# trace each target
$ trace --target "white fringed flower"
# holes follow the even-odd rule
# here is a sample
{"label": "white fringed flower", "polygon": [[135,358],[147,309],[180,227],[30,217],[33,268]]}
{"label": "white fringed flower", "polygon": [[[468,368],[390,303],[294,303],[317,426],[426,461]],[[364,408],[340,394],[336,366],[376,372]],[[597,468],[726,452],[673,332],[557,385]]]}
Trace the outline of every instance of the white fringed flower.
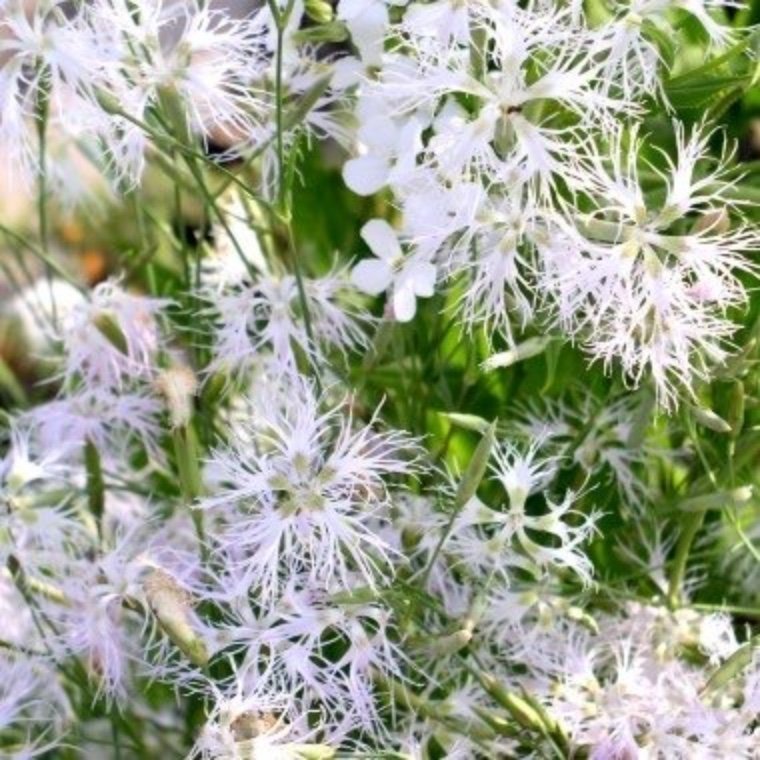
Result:
{"label": "white fringed flower", "polygon": [[[524,452],[507,442],[495,449],[491,469],[495,480],[500,483],[508,499],[504,509],[493,509],[474,496],[457,517],[450,545],[451,553],[461,565],[477,568],[483,575],[497,574],[506,579],[510,568],[518,568],[529,573],[539,580],[547,573],[566,569],[577,575],[585,585],[590,583],[593,569],[590,561],[581,548],[594,533],[598,513],[584,514],[573,508],[578,495],[568,489],[561,501],[554,502],[546,492],[556,472],[557,459],[541,458],[538,453],[538,441]],[[543,510],[539,513],[526,509],[528,497],[543,493]]]}
{"label": "white fringed flower", "polygon": [[361,325],[368,318],[350,303],[350,290],[340,272],[304,281],[302,293],[295,275],[263,275],[257,279],[221,293],[204,291],[201,295],[212,304],[209,311],[216,318],[213,336],[214,358],[211,369],[238,372],[248,370],[261,363],[266,351],[271,351],[276,372],[296,373],[298,368],[298,351],[317,365],[325,364],[328,350],[346,352],[364,345],[367,340]]}
{"label": "white fringed flower", "polygon": [[55,673],[43,659],[37,660],[3,651],[0,657],[0,734],[3,738],[3,752],[9,751],[6,757],[21,760],[48,755],[62,745],[72,709]]}
{"label": "white fringed flower", "polygon": [[65,381],[70,384],[80,379],[88,389],[98,390],[120,388],[138,379],[150,379],[157,371],[156,361],[161,345],[158,318],[169,301],[129,293],[116,282],[106,281],[96,286],[91,292],[89,300],[80,302],[70,307],[62,318],[58,335],[63,347]]}
{"label": "white fringed flower", "polygon": [[304,572],[315,584],[338,583],[348,588],[349,568],[357,570],[368,585],[374,585],[377,578],[389,572],[389,547],[371,529],[366,521],[387,505],[389,499],[387,477],[411,475],[415,470],[416,444],[406,433],[374,431],[374,418],[367,424],[358,424],[338,406],[323,413],[320,401],[306,383],[294,383],[287,399],[280,399],[261,409],[261,416],[247,435],[215,450],[209,463],[209,474],[216,486],[214,495],[202,499],[198,507],[222,522],[213,539],[225,565],[236,570],[240,593],[251,587],[262,605],[271,605],[294,575]]}
{"label": "white fringed flower", "polygon": [[189,757],[205,760],[243,760],[247,758],[265,758],[269,760],[302,760],[307,757],[316,760],[330,760],[334,755],[333,749],[327,745],[315,743],[312,739],[318,731],[308,725],[307,715],[297,712],[292,698],[284,694],[266,695],[247,688],[243,678],[239,676],[231,693],[217,693],[214,705]]}
{"label": "white fringed flower", "polygon": [[695,381],[709,379],[711,368],[728,358],[734,325],[725,315],[728,309],[746,304],[747,292],[738,274],[757,270],[744,254],[758,245],[758,233],[748,228],[722,229],[728,186],[722,180],[723,164],[706,173],[697,173],[697,164],[707,160],[705,135],[696,128],[688,138],[677,128],[677,156],[662,174],[668,192],[662,208],[646,208],[637,166],[643,145],[634,132],[627,143],[623,128],[613,134],[609,163],[596,149],[590,153],[589,191],[598,206],[576,229],[567,229],[542,249],[543,285],[554,300],[559,322],[568,332],[582,340],[593,359],[601,361],[607,367],[619,360],[627,378],[636,385],[649,373],[654,382],[660,404],[668,410],[676,406],[680,389],[692,394]]}

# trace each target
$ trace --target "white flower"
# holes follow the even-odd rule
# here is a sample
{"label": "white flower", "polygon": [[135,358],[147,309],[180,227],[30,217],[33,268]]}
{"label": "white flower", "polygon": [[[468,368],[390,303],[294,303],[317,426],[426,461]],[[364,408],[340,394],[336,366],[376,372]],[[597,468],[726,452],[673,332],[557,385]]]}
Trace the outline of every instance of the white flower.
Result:
{"label": "white flower", "polygon": [[[610,163],[594,148],[589,155],[588,189],[598,205],[597,210],[580,221],[579,228],[552,235],[541,248],[543,288],[555,304],[558,321],[565,330],[582,339],[591,356],[609,366],[618,358],[627,377],[637,385],[647,372],[653,377],[660,405],[669,410],[677,404],[679,388],[692,394],[695,381],[709,379],[711,367],[727,359],[734,325],[726,316],[727,309],[745,304],[748,295],[738,274],[757,270],[743,253],[756,247],[760,238],[755,231],[741,226],[724,232],[713,213],[728,205],[723,198],[728,186],[721,180],[724,168],[721,164],[700,177],[695,168],[706,156],[705,138],[697,128],[687,140],[681,128],[676,130],[678,155],[663,174],[668,195],[662,208],[646,208],[639,180],[637,163],[642,146],[634,131],[626,147],[624,130],[620,128],[611,137]],[[689,220],[692,228],[685,228],[687,214],[703,214],[701,229],[696,216]],[[713,219],[705,225],[704,214]]]}
{"label": "white flower", "polygon": [[80,302],[70,307],[61,319],[57,336],[63,345],[65,367],[63,372],[66,382],[70,384],[77,380],[83,380],[85,387],[98,390],[121,387],[137,378],[150,379],[156,372],[156,361],[161,342],[157,317],[170,301],[128,293],[115,282],[108,281],[98,284],[91,292],[89,300]]}
{"label": "white flower", "polygon": [[[72,709],[54,671],[44,661],[18,656],[4,650],[0,656],[0,733],[3,737],[3,751],[8,760],[25,760],[54,753],[63,741],[67,723],[71,716]],[[5,754],[7,747],[10,753]]]}
{"label": "white flower", "polygon": [[384,111],[383,102],[371,103],[360,109],[360,127],[357,134],[360,155],[347,161],[343,167],[343,177],[346,184],[351,190],[360,195],[371,195],[387,185],[402,183],[414,172],[415,156],[421,145],[421,135],[424,125],[423,120],[414,115],[403,120],[390,118]]}
{"label": "white flower", "polygon": [[[187,130],[208,140],[233,135],[261,135],[270,111],[269,99],[253,84],[269,64],[262,45],[269,27],[255,16],[237,20],[202,3],[162,3],[157,0],[141,0],[139,15],[125,0],[97,0],[87,14],[100,35],[109,41],[113,51],[110,62],[95,72],[95,81],[126,112],[144,121],[150,108],[163,107],[169,119],[184,120],[185,126],[172,122],[169,126],[181,140]],[[116,171],[128,181],[138,181],[146,137],[138,126],[117,117],[111,120],[110,131],[104,138]]]}
{"label": "white flower", "polygon": [[597,476],[605,480],[614,479],[623,498],[630,505],[641,506],[651,493],[639,469],[645,465],[647,454],[656,453],[645,442],[632,444],[628,439],[633,429],[641,400],[629,394],[603,400],[579,387],[566,399],[537,401],[518,411],[514,426],[517,434],[526,441],[538,439],[542,442],[541,449],[579,466],[589,477]]}
{"label": "white flower", "polygon": [[361,261],[354,268],[351,275],[352,282],[362,291],[375,296],[390,288],[392,289],[393,314],[398,321],[407,322],[414,318],[416,311],[416,297],[429,297],[433,295],[436,276],[435,266],[421,257],[413,255],[405,257],[395,232],[385,220],[374,219],[362,226],[361,235],[377,258]]}
{"label": "white flower", "polygon": [[251,223],[251,213],[239,193],[235,193],[224,197],[221,202],[227,225],[215,224],[213,229],[214,245],[201,262],[203,287],[206,291],[221,293],[234,286],[241,285],[249,278],[251,270],[266,273],[269,269],[261,247],[258,235]]}
{"label": "white flower", "polygon": [[306,573],[315,584],[338,583],[348,589],[349,567],[359,572],[369,586],[389,571],[389,548],[366,522],[389,502],[387,476],[404,476],[414,472],[415,443],[401,432],[380,432],[373,430],[374,417],[368,425],[358,425],[338,407],[323,412],[309,385],[294,379],[287,398],[261,409],[262,417],[242,440],[234,439],[214,452],[208,467],[217,485],[214,495],[202,499],[198,507],[222,521],[213,539],[226,564],[238,570],[238,594],[249,587],[255,589],[260,605],[272,605],[286,583],[297,573]]}
{"label": "white flower", "polygon": [[55,577],[57,572],[65,563],[67,552],[73,549],[82,549],[90,544],[89,536],[76,515],[71,487],[76,481],[79,474],[76,468],[69,467],[63,462],[64,448],[36,452],[34,437],[20,425],[12,429],[8,450],[0,460],[0,564],[4,566],[11,556],[20,563],[24,573],[33,578]]}
{"label": "white flower", "polygon": [[[276,371],[292,373],[297,371],[297,349],[318,366],[326,363],[328,350],[349,351],[365,345],[366,337],[361,326],[367,319],[363,313],[351,305],[345,279],[340,271],[317,279],[304,280],[302,293],[295,275],[262,275],[251,282],[247,278],[243,283],[220,292],[211,286],[198,294],[210,303],[209,312],[216,319],[212,338],[214,359],[209,369],[241,372],[263,362],[267,349],[272,354]],[[304,313],[304,301],[308,313]]]}
{"label": "white flower", "polygon": [[[505,443],[495,449],[491,467],[495,480],[500,483],[506,493],[508,503],[503,510],[493,509],[474,496],[458,515],[450,542],[452,555],[464,566],[477,567],[479,572],[486,575],[493,573],[507,579],[509,567],[520,568],[539,580],[547,573],[567,569],[578,575],[584,584],[590,583],[594,567],[580,548],[594,533],[598,513],[585,514],[574,508],[578,495],[569,489],[561,501],[555,503],[546,492],[556,472],[557,460],[538,456],[538,442],[534,442],[525,453],[510,443]],[[529,496],[543,493],[544,511],[539,514],[527,511],[526,504]]]}
{"label": "white flower", "polygon": [[107,116],[97,106],[93,85],[92,74],[108,56],[106,49],[83,18],[83,13],[75,12],[70,19],[58,0],[43,0],[30,6],[20,0],[4,0],[0,5],[0,142],[2,165],[25,182],[39,170],[36,119],[47,101],[50,123],[65,133],[76,135],[84,122],[91,127],[102,127]]}
{"label": "white flower", "polygon": [[238,676],[230,693],[216,692],[214,705],[189,757],[205,760],[244,760],[248,758],[265,758],[269,760],[300,760],[307,756],[311,756],[327,759],[333,756],[331,748],[311,741],[318,730],[309,727],[306,714],[298,714],[292,697],[285,694],[263,694],[256,690],[249,689],[243,677]]}
{"label": "white flower", "polygon": [[97,390],[85,390],[74,392],[60,399],[36,406],[20,417],[20,421],[27,426],[34,437],[41,452],[59,452],[67,456],[80,455],[88,440],[94,444],[102,456],[113,457],[118,460],[126,456],[137,439],[157,458],[162,458],[157,442],[161,433],[160,416],[163,407],[158,399],[143,392],[118,393],[104,388]]}
{"label": "white flower", "polygon": [[345,23],[350,33],[352,41],[358,50],[360,59],[365,66],[376,66],[381,64],[385,37],[389,21],[387,5],[384,0],[339,0],[336,17]]}
{"label": "white flower", "polygon": [[[714,699],[703,688],[713,666],[706,667],[689,659],[681,647],[664,643],[680,636],[678,615],[661,608],[632,604],[619,615],[599,619],[598,632],[580,628],[572,634],[547,632],[538,656],[536,647],[526,650],[527,661],[539,676],[530,680],[533,689],[542,691],[549,710],[564,726],[574,745],[588,747],[590,757],[602,760],[619,756],[689,758],[697,756],[722,757],[726,751],[736,758],[751,758],[755,754],[757,738],[754,726],[758,665],[756,660],[750,663],[736,692]],[[752,704],[748,710],[744,709],[745,700]]]}
{"label": "white flower", "polygon": [[[357,603],[337,604],[331,601],[329,591],[340,591],[341,586],[325,590],[312,587],[307,578],[295,578],[285,590],[277,606],[269,609],[264,618],[252,619],[246,609],[236,619],[234,615],[226,630],[226,637],[235,641],[234,649],[245,646],[245,656],[238,668],[261,694],[277,690],[300,695],[300,705],[321,711],[324,724],[323,729],[328,736],[340,736],[350,729],[358,727],[377,737],[386,736],[387,730],[382,721],[380,703],[376,701],[375,680],[378,673],[402,681],[406,680],[402,667],[406,659],[395,640],[398,634],[394,629],[391,613],[379,604]],[[363,580],[357,573],[350,588],[361,591]],[[343,594],[350,596],[352,592],[344,589]]]}
{"label": "white flower", "polygon": [[468,44],[471,32],[470,23],[476,14],[477,2],[463,4],[453,0],[440,0],[430,3],[413,2],[408,5],[402,21],[404,27],[411,33],[423,35],[428,34],[435,38],[438,44],[446,46],[450,41],[461,44]]}

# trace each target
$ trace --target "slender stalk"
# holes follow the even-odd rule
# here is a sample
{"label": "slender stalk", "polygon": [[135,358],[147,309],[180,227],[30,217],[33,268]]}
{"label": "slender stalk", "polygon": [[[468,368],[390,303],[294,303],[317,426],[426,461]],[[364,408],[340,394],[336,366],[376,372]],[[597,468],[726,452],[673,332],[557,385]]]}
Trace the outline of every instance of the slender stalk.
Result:
{"label": "slender stalk", "polygon": [[463,475],[458,486],[451,516],[432,553],[429,561],[422,575],[421,586],[425,588],[431,572],[439,555],[453,528],[459,514],[470,499],[474,496],[486,470],[495,439],[496,421],[493,421],[483,435],[474,452],[467,469]]}
{"label": "slender stalk", "polygon": [[[267,0],[276,25],[275,84],[275,94],[276,151],[278,171],[276,207],[279,219],[286,228],[289,257],[291,261],[297,285],[298,294],[303,314],[304,326],[310,346],[315,346],[315,340],[303,273],[292,228],[292,212],[286,176],[286,166],[284,145],[283,72],[283,54],[284,32],[294,5],[294,0],[290,0],[284,9],[281,11],[274,0]],[[312,360],[312,366],[318,390],[321,394],[322,387],[318,369]]]}
{"label": "slender stalk", "polygon": [[86,289],[70,274],[64,269],[44,250],[26,239],[22,236],[0,223],[0,231],[5,235],[21,245],[46,265],[46,267],[78,290],[84,295],[88,295]]}

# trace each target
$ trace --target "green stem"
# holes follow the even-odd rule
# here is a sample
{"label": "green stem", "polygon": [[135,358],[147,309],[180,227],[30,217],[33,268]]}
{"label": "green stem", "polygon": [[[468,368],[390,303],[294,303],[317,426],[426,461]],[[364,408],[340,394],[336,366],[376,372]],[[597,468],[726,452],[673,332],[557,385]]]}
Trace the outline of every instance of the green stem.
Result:
{"label": "green stem", "polygon": [[496,420],[494,420],[486,430],[474,451],[467,468],[460,481],[455,495],[454,506],[451,516],[432,553],[429,561],[422,575],[421,586],[425,588],[431,572],[439,555],[453,528],[459,514],[466,504],[475,494],[485,474],[495,440]]}
{"label": "green stem", "polygon": [[191,422],[186,425],[173,429],[173,441],[177,467],[183,499],[191,509],[191,515],[198,540],[202,560],[207,560],[207,552],[202,512],[192,506],[203,491],[203,484],[199,464],[200,455],[198,442],[194,427]]}

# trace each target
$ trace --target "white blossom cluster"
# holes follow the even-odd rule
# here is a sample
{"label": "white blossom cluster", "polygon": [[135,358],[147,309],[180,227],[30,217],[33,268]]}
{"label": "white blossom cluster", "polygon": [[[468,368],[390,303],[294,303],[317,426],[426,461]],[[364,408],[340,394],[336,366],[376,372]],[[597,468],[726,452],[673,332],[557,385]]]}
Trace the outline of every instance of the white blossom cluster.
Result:
{"label": "white blossom cluster", "polygon": [[[460,319],[514,342],[516,329],[534,321],[582,344],[591,358],[607,366],[619,365],[634,385],[651,374],[661,405],[673,408],[680,394],[725,359],[733,329],[725,311],[747,301],[740,274],[755,268],[744,254],[758,247],[757,230],[728,223],[728,212],[736,209],[725,172],[728,153],[716,163],[708,160],[709,127],[701,123],[688,128],[674,121],[675,157],[650,148],[641,126],[652,91],[668,104],[657,86],[664,66],[646,33],[646,22],[667,28],[668,4],[622,4],[603,25],[590,26],[577,6],[477,2],[412,4],[399,23],[387,29],[391,43],[358,93],[357,155],[342,170],[348,186],[362,196],[389,187],[401,212],[396,232],[380,219],[368,222],[361,232],[376,258],[358,263],[352,280],[369,294],[391,290],[394,313],[402,321],[414,318],[416,297],[431,296],[437,285],[453,287]],[[715,23],[701,2],[686,5],[716,45],[731,34]],[[647,172],[665,191],[655,207],[647,207],[642,172]]]}
{"label": "white blossom cluster", "polygon": [[[648,0],[607,4],[592,17],[586,3],[501,0],[271,2],[240,13],[202,0],[0,0],[0,167],[41,196],[41,238],[46,200],[88,205],[97,172],[113,197],[139,195],[156,166],[205,207],[211,242],[172,240],[187,270],[179,288],[133,288],[129,271],[80,290],[48,274],[9,306],[44,377],[39,402],[4,415],[0,470],[0,758],[53,757],[75,746],[83,757],[108,757],[116,734],[134,756],[254,760],[323,760],[334,757],[407,758],[760,758],[760,663],[753,638],[725,613],[688,604],[701,575],[687,566],[689,527],[678,530],[674,516],[730,507],[741,563],[758,551],[740,523],[751,489],[735,477],[720,490],[709,467],[697,495],[670,505],[653,470],[669,466],[675,493],[709,454],[670,428],[674,413],[698,407],[701,423],[736,439],[731,425],[699,405],[701,387],[743,357],[732,343],[737,316],[747,304],[760,234],[744,214],[734,150],[705,119],[684,126],[669,103],[662,40],[688,24],[716,57],[738,42],[711,0]],[[479,378],[530,353],[530,346],[572,345],[622,383],[605,396],[577,382],[564,397],[541,395],[480,416],[460,414],[437,451],[415,425],[389,423],[393,394],[381,401],[365,388],[386,330],[429,327],[432,320],[453,321],[465,343],[486,348]],[[356,234],[370,252],[342,251],[321,276],[305,266],[292,230],[287,184],[309,183],[296,164],[304,143],[339,153],[341,176],[352,196],[371,196]],[[611,501],[638,526],[626,546],[604,542]],[[616,597],[601,568],[613,552],[639,580]],[[445,457],[458,423],[475,441],[453,468]],[[670,146],[654,145],[652,113],[672,136]],[[382,318],[370,297],[387,294]],[[33,249],[50,266],[46,239]],[[397,374],[417,371],[401,359]]]}

